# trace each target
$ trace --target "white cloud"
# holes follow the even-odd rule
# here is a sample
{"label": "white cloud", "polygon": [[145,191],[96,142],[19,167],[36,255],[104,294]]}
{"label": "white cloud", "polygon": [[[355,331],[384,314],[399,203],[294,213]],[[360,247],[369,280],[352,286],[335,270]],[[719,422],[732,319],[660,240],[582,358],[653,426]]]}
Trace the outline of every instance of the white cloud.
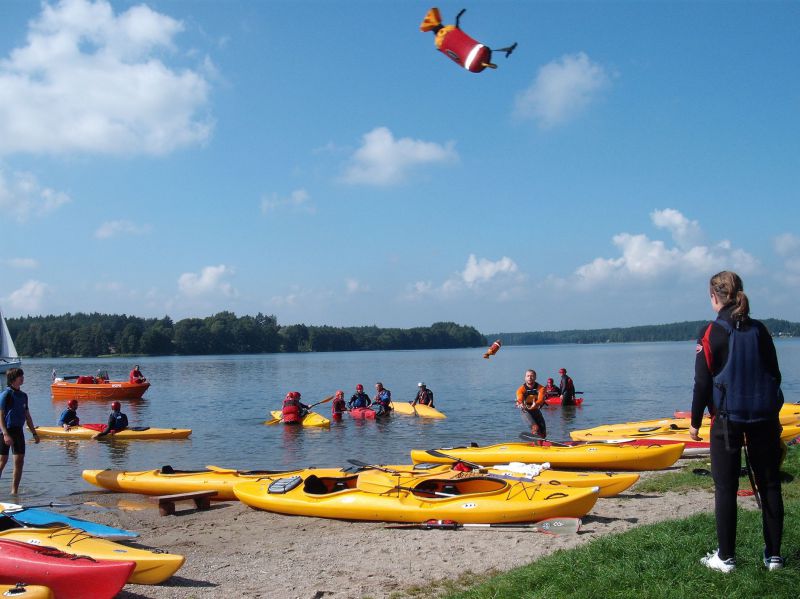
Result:
{"label": "white cloud", "polygon": [[409,287],[408,298],[417,298],[425,296],[435,296],[444,297],[453,296],[466,291],[478,293],[490,288],[495,299],[507,299],[518,291],[517,286],[526,278],[522,275],[518,275],[518,267],[514,261],[505,256],[495,262],[484,258],[479,259],[473,254],[469,254],[464,270],[455,273],[438,287],[427,281],[417,281]]}
{"label": "white cloud", "polygon": [[233,269],[225,265],[203,267],[200,274],[194,273],[182,273],[178,279],[178,286],[181,293],[188,296],[195,296],[220,295],[231,297],[238,295],[237,291],[226,279],[234,274]]}
{"label": "white cloud", "polygon": [[776,253],[781,256],[788,256],[796,253],[800,248],[800,238],[790,233],[784,233],[774,238],[773,245]]}
{"label": "white cloud", "polygon": [[602,66],[592,62],[584,52],[571,55],[566,55],[541,67],[536,78],[531,85],[517,96],[514,111],[516,116],[537,121],[541,128],[550,128],[568,121],[582,112],[594,99],[599,92],[609,85],[610,76]]}
{"label": "white cloud", "polygon": [[681,248],[690,248],[695,246],[701,242],[702,238],[702,232],[700,227],[698,221],[691,221],[677,210],[668,208],[663,210],[656,210],[651,213],[651,220],[656,227],[669,230],[674,240]]}
{"label": "white cloud", "polygon": [[274,193],[269,196],[262,197],[261,204],[261,210],[262,214],[267,214],[285,207],[310,214],[316,214],[316,207],[310,203],[311,195],[303,188],[292,191],[289,197],[283,198]]}
{"label": "white cloud", "polygon": [[368,292],[371,288],[367,285],[354,278],[348,278],[345,280],[346,292],[351,295],[355,294]]}
{"label": "white cloud", "polygon": [[38,268],[39,264],[37,260],[32,258],[9,258],[2,261],[2,262],[12,268],[21,269],[33,269]]}
{"label": "white cloud", "polygon": [[106,239],[120,235],[141,235],[150,231],[151,227],[147,224],[138,224],[131,221],[123,220],[117,220],[113,221],[108,221],[100,225],[94,234],[97,239]]}
{"label": "white cloud", "polygon": [[504,256],[499,260],[493,262],[485,258],[477,259],[473,253],[469,255],[465,269],[461,274],[461,278],[468,287],[473,287],[477,285],[488,281],[494,278],[498,275],[517,272],[517,265],[509,258]]}
{"label": "white cloud", "polygon": [[200,114],[207,104],[209,84],[201,72],[182,68],[171,68],[162,61],[162,56],[174,50],[173,38],[183,29],[182,23],[139,4],[117,15],[107,0],[62,0],[54,5],[44,3],[40,15],[30,23],[25,45],[14,49],[0,64],[0,154],[81,152],[123,154],[165,154],[179,147],[203,142],[209,137],[212,126],[208,118]]}
{"label": "white cloud", "polygon": [[690,237],[703,237],[698,222],[687,220],[678,210],[655,211],[651,216],[655,225],[671,231],[679,247],[668,247],[664,241],[651,239],[645,234],[619,233],[612,238],[613,244],[620,250],[620,255],[612,258],[598,258],[577,268],[574,274],[574,283],[584,289],[609,284],[615,284],[627,281],[646,281],[682,278],[706,277],[716,271],[731,269],[743,274],[754,273],[759,267],[759,261],[744,250],[732,247],[730,241],[723,240],[712,246],[700,245],[681,247],[680,243],[687,244]]}
{"label": "white cloud", "polygon": [[[33,216],[44,216],[56,210],[63,205],[71,201],[70,197],[66,194],[41,185],[33,174],[19,171],[7,173],[0,167],[0,212],[13,217],[19,222],[24,222]],[[0,113],[2,111],[0,101]]]}
{"label": "white cloud", "polygon": [[458,159],[454,142],[448,142],[443,145],[431,142],[406,138],[395,139],[391,131],[385,127],[377,127],[363,136],[362,146],[356,150],[342,179],[347,183],[383,186],[399,183],[405,180],[413,168],[421,165],[453,162]]}
{"label": "white cloud", "polygon": [[45,283],[35,280],[29,280],[23,284],[23,286],[13,292],[6,298],[5,302],[9,308],[18,313],[24,313],[26,314],[37,313],[41,311],[44,297],[49,291],[49,286]]}

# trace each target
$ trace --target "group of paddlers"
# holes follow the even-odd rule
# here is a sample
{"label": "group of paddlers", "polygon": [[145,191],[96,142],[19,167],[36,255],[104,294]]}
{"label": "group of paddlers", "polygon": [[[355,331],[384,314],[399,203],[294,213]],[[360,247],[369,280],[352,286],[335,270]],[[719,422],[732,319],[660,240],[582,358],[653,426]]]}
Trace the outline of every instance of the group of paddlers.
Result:
{"label": "group of paddlers", "polygon": [[[392,398],[391,391],[380,382],[376,382],[375,387],[375,394],[372,398],[365,392],[362,384],[357,384],[354,393],[349,400],[345,400],[344,390],[337,390],[333,397],[331,410],[334,417],[339,416],[349,411],[356,410],[371,410],[375,412],[375,416],[382,416],[389,415],[392,411]],[[311,406],[304,404],[301,400],[301,395],[298,391],[288,392],[283,402],[281,420],[286,424],[300,423],[308,412]],[[410,404],[415,405],[420,404],[433,407],[433,393],[424,382],[418,382],[418,393]]]}

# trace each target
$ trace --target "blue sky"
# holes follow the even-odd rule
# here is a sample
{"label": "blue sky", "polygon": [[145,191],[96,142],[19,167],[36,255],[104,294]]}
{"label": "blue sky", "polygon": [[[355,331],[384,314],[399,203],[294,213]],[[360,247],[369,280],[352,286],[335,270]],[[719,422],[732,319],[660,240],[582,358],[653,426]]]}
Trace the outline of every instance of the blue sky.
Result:
{"label": "blue sky", "polygon": [[433,35],[418,30],[430,3],[408,2],[63,1],[42,3],[13,0],[0,3],[0,208],[4,215],[0,305],[8,316],[89,311],[181,318],[231,310],[239,314],[274,313],[281,324],[421,326],[445,319],[473,325],[483,332],[624,326],[709,318],[706,280],[720,269],[736,269],[743,277],[755,316],[800,320],[800,80],[799,4],[790,2],[440,2],[443,19],[449,23],[463,7],[462,30],[491,48],[519,42],[510,58],[495,54],[498,70],[470,74],[435,49]]}

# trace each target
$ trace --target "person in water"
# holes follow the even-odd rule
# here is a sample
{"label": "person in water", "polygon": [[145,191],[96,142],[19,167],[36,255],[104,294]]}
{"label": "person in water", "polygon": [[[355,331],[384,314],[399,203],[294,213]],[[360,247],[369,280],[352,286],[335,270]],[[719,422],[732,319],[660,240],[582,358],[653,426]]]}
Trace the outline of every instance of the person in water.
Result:
{"label": "person in water", "polygon": [[129,378],[129,382],[132,384],[143,384],[147,379],[143,375],[140,369],[139,365],[134,365],[133,369],[130,371]]}
{"label": "person in water", "polygon": [[344,394],[343,390],[337,390],[334,397],[331,408],[332,416],[337,417],[341,417],[342,414],[347,411],[347,407],[346,402],[344,398]]}
{"label": "person in water", "polygon": [[364,388],[362,384],[356,384],[356,393],[352,395],[348,403],[348,409],[359,408],[364,408],[369,407],[372,402],[371,401],[368,395],[364,392]]}
{"label": "person in water", "polygon": [[540,409],[545,400],[545,396],[544,387],[536,381],[536,372],[529,368],[525,373],[525,377],[523,385],[519,387],[516,393],[516,407],[521,410],[521,415],[524,421],[530,426],[531,434],[544,439],[546,436],[546,424]]}
{"label": "person in water", "polygon": [[428,388],[424,382],[418,382],[418,392],[415,397],[415,398],[411,404],[413,406],[419,404],[428,406],[434,408],[433,401],[434,396],[432,391]]}
{"label": "person in water", "polygon": [[58,425],[63,427],[64,430],[69,431],[71,427],[79,426],[80,420],[77,414],[78,402],[75,398],[68,401],[67,406],[62,412],[58,420]]}
{"label": "person in water", "polygon": [[554,378],[548,378],[546,383],[545,390],[545,399],[550,399],[561,396],[561,391],[559,387],[554,385]]}
{"label": "person in water", "polygon": [[764,566],[770,571],[783,568],[784,558],[780,555],[784,521],[784,508],[781,489],[780,465],[782,458],[780,411],[784,399],[780,388],[781,376],[775,347],[770,333],[760,321],[750,318],[749,300],[744,292],[741,278],[734,272],[724,271],[712,276],[709,285],[711,306],[718,317],[701,331],[696,348],[694,388],[689,436],[697,442],[705,408],[713,415],[710,433],[711,469],[715,487],[715,512],[718,547],[699,561],[708,568],[726,573],[736,568],[735,555],[737,516],[737,494],[741,464],[741,453],[744,446],[746,466],[751,470],[761,505],[764,548],[762,557]]}
{"label": "person in water", "polygon": [[121,412],[121,403],[118,401],[112,401],[111,406],[112,411],[109,417],[106,425],[103,430],[92,436],[92,439],[96,439],[125,430],[128,426],[128,419],[127,415]]}
{"label": "person in water", "polygon": [[284,424],[300,424],[309,411],[309,406],[301,402],[301,395],[299,391],[288,392],[283,402],[281,418]]}
{"label": "person in water", "polygon": [[20,368],[10,368],[6,373],[7,387],[0,395],[0,430],[2,430],[2,444],[0,444],[0,476],[4,470],[8,460],[9,452],[13,449],[14,454],[11,493],[17,496],[23,471],[25,452],[25,439],[23,427],[26,423],[32,435],[34,443],[38,444],[40,440],[29,411],[27,394],[20,389],[24,381],[24,371]]}
{"label": "person in water", "polygon": [[561,368],[559,371],[561,378],[559,387],[562,400],[562,405],[575,405],[575,388],[573,380],[568,376],[565,368]]}
{"label": "person in water", "polygon": [[376,416],[387,415],[391,412],[391,392],[383,386],[382,382],[377,382],[375,386],[376,392],[375,397],[373,398],[371,407],[376,412]]}

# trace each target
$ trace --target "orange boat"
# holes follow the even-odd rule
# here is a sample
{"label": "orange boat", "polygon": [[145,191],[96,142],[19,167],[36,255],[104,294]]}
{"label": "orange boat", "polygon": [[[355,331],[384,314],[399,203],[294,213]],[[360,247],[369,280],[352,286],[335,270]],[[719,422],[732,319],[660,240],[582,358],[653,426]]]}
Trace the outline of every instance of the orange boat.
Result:
{"label": "orange boat", "polygon": [[141,399],[146,390],[150,387],[150,382],[138,383],[131,383],[127,381],[107,381],[99,382],[92,376],[81,376],[74,380],[55,379],[51,385],[51,395],[53,400],[107,400],[130,399]]}

